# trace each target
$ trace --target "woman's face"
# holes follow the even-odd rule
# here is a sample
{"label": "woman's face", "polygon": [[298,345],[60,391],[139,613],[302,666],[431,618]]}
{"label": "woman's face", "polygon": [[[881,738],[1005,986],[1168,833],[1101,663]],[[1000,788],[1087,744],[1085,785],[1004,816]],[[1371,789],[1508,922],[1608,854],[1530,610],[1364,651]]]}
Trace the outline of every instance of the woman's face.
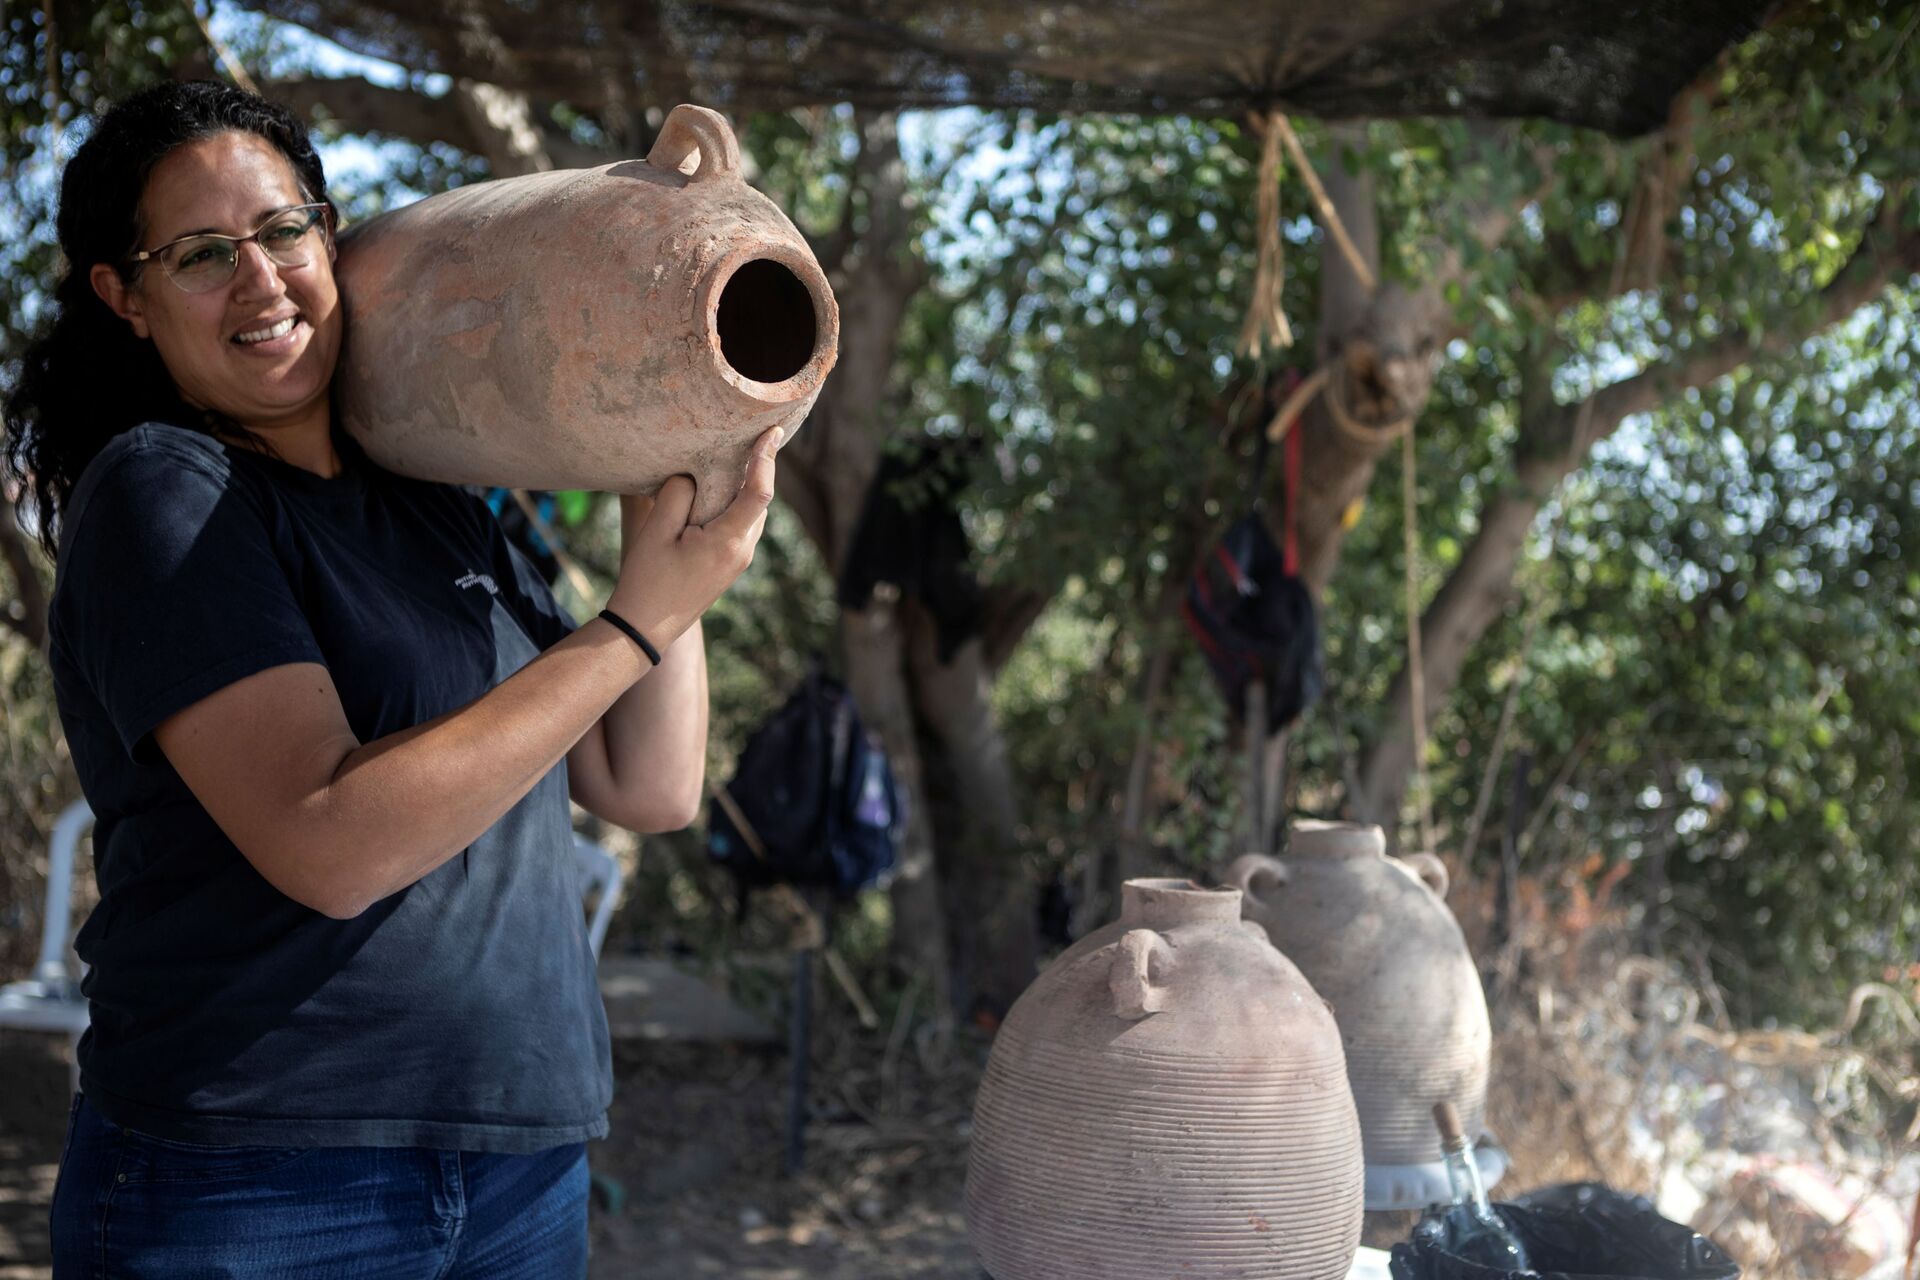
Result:
{"label": "woman's face", "polygon": [[[277,265],[254,241],[241,246],[234,274],[225,284],[198,294],[180,289],[154,259],[144,264],[131,286],[105,265],[93,267],[93,287],[142,337],[151,338],[184,399],[197,407],[217,410],[255,431],[326,423],[329,387],[340,348],[343,318],[332,269],[334,246],[327,231],[324,251],[315,250],[301,266]],[[183,235],[210,231],[232,236],[250,235],[273,212],[309,202],[285,156],[267,140],[251,132],[228,132],[179,146],[153,170],[141,200],[142,250],[154,250]],[[292,329],[264,341],[259,337],[291,317]]]}

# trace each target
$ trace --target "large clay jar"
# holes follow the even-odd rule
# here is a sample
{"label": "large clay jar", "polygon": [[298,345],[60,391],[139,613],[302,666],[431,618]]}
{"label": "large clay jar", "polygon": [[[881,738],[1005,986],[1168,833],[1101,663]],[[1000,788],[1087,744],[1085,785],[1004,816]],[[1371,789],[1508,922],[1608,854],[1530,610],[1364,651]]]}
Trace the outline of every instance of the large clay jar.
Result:
{"label": "large clay jar", "polygon": [[1018,1000],[998,1032],[975,1106],[965,1198],[970,1240],[994,1280],[1165,1280],[1169,1277],[1334,1280],[1349,1273],[1361,1231],[1363,1171],[1358,1129],[1336,1027],[1324,1003],[1259,930],[1241,923],[1238,891],[1206,890],[1179,880],[1136,880],[1124,884],[1122,917],[1071,946]]}
{"label": "large clay jar", "polygon": [[1452,1101],[1468,1134],[1477,1136],[1483,1129],[1491,1036],[1483,990],[1459,926],[1444,904],[1448,873],[1431,853],[1389,859],[1380,827],[1304,820],[1294,825],[1286,859],[1250,854],[1230,866],[1226,883],[1243,890],[1246,916],[1262,926],[1332,1007],[1342,1033],[1348,1070],[1370,1166],[1420,1165],[1443,1159],[1432,1111],[1437,1101]]}
{"label": "large clay jar", "polygon": [[836,357],[839,323],[832,291],[803,237],[773,203],[744,183],[737,142],[722,116],[684,104],[670,113],[647,159],[486,182],[437,194],[344,232],[338,273],[350,323],[336,391],[345,427],[376,461],[403,474],[446,482],[643,492],[684,471],[696,480],[695,523],[710,519],[734,497],[751,442],[776,425],[787,439],[804,419]]}

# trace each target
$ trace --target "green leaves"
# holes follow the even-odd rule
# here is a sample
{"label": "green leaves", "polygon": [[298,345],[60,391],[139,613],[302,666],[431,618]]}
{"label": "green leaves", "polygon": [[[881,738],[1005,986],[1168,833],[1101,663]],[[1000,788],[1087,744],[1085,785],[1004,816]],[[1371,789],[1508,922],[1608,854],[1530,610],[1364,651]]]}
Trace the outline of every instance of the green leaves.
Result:
{"label": "green leaves", "polygon": [[[1627,422],[1538,519],[1510,597],[1433,723],[1429,755],[1442,831],[1463,833],[1509,684],[1521,681],[1517,736],[1535,757],[1532,869],[1596,855],[1635,866],[1623,893],[1663,875],[1673,897],[1641,904],[1651,921],[1672,909],[1711,940],[1750,1016],[1814,1012],[1920,935],[1920,494],[1916,306],[1909,286],[1825,340],[1800,342],[1820,292],[1849,261],[1882,201],[1902,196],[1902,225],[1920,226],[1919,36],[1907,8],[1880,0],[1815,0],[1784,13],[1678,107],[1670,132],[1625,144],[1554,124],[1378,121],[1337,150],[1316,121],[1296,122],[1315,162],[1373,183],[1387,281],[1416,285],[1457,262],[1443,297],[1453,320],[1416,441],[1423,595],[1430,599],[1471,545],[1487,505],[1541,481],[1525,464],[1568,456],[1576,401],[1662,361],[1728,337],[1780,336],[1778,355]],[[1254,271],[1255,145],[1237,121],[960,113],[902,119],[908,187],[897,210],[868,206],[856,113],[835,106],[741,122],[764,187],[816,239],[904,215],[933,279],[907,313],[884,411],[900,431],[982,437],[964,511],[980,572],[995,586],[1037,586],[1055,601],[994,689],[1039,856],[1056,868],[1111,848],[1137,743],[1149,741],[1146,835],[1166,861],[1203,873],[1231,853],[1241,766],[1227,720],[1171,605],[1196,556],[1251,497],[1252,451],[1239,423],[1256,369],[1233,354]],[[116,0],[60,36],[63,105],[46,100],[41,7],[9,7],[0,59],[9,196],[0,268],[5,350],[17,350],[52,270],[48,119],[70,128],[100,99],[168,73],[199,39],[184,8]],[[1332,697],[1295,738],[1295,799],[1304,812],[1336,812],[1358,754],[1377,739],[1405,646],[1398,453],[1382,460],[1321,608]],[[753,571],[713,614],[716,767],[814,649],[833,647],[831,574],[780,508]],[[1299,340],[1274,366],[1319,358],[1320,267],[1329,249],[1296,176],[1282,185],[1286,309]],[[374,139],[381,172],[342,184],[355,215],[480,175],[472,156]],[[557,522],[605,562],[613,555],[611,504],[560,493]],[[1159,654],[1176,659],[1155,710],[1142,695]],[[597,126],[562,103],[553,118],[586,138]],[[1531,609],[1543,619],[1524,663],[1517,651]],[[255,57],[281,56],[264,30]],[[1486,850],[1457,850],[1475,872]]]}
{"label": "green leaves", "polygon": [[[1723,975],[1751,1012],[1826,1017],[1847,983],[1873,976],[1920,939],[1914,800],[1915,623],[1910,558],[1920,546],[1920,417],[1899,366],[1916,343],[1913,294],[1898,291],[1865,318],[1783,360],[1683,399],[1605,446],[1576,488],[1564,536],[1568,551],[1600,557],[1545,588],[1554,602],[1521,715],[1527,737],[1563,757],[1584,734],[1600,735],[1592,763],[1569,774],[1569,801],[1533,853],[1599,847],[1626,850],[1645,819],[1620,812],[1616,797],[1651,786],[1672,817],[1669,873],[1683,914],[1741,962]],[[1462,685],[1460,714],[1484,726],[1495,710],[1470,677]],[[1555,655],[1568,647],[1611,659],[1563,663]]]}

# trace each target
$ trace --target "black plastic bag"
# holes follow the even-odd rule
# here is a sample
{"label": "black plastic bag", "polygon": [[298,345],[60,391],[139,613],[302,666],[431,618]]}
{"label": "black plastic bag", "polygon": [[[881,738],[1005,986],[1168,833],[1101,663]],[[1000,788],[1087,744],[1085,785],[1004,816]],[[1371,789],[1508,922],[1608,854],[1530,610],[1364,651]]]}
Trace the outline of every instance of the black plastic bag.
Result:
{"label": "black plastic bag", "polygon": [[1393,1280],[1575,1280],[1738,1280],[1742,1269],[1723,1250],[1688,1227],[1660,1216],[1645,1197],[1623,1194],[1597,1183],[1576,1183],[1545,1188],[1496,1207],[1527,1251],[1534,1269],[1522,1273],[1497,1270],[1460,1259],[1448,1250],[1452,1227],[1441,1213],[1430,1214],[1416,1226],[1409,1241],[1393,1246],[1390,1266]]}

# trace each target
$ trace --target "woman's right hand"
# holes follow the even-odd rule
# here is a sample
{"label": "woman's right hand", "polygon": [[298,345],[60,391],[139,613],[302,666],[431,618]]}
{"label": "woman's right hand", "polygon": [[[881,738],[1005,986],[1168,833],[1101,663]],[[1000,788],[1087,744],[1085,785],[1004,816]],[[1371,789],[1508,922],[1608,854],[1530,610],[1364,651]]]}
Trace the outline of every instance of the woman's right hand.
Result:
{"label": "woman's right hand", "polygon": [[739,493],[723,512],[705,525],[689,525],[696,484],[684,474],[669,478],[658,493],[647,516],[630,538],[623,538],[619,576],[607,606],[642,632],[662,652],[700,617],[751,562],[776,487],[774,458],[782,438],[778,426],[764,433],[754,444]]}

